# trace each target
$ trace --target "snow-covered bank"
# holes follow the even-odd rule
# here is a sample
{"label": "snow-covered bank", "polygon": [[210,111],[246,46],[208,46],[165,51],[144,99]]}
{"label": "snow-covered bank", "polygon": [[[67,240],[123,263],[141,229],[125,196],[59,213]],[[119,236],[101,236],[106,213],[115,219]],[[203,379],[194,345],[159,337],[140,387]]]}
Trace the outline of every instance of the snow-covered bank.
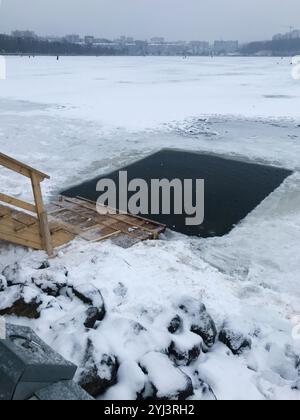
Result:
{"label": "snow-covered bank", "polygon": [[[164,146],[209,152],[286,167],[296,172],[226,237],[206,240],[191,238],[169,232],[160,241],[144,243],[127,250],[119,248],[110,243],[88,244],[77,241],[64,249],[48,268],[44,264],[46,255],[0,244],[0,273],[14,285],[1,292],[0,304],[19,292],[14,283],[27,284],[29,296],[41,295],[40,282],[48,279],[72,287],[88,283],[99,289],[105,302],[106,314],[96,330],[85,331],[82,317],[87,308],[75,295],[63,292],[56,297],[42,296],[41,318],[31,321],[9,317],[14,322],[30,324],[49,344],[79,365],[92,363],[94,352],[98,353],[98,368],[108,388],[101,398],[136,398],[138,394],[151,395],[149,384],[156,384],[158,395],[178,396],[179,389],[186,396],[191,394],[191,382],[194,393],[191,398],[239,399],[243,398],[300,399],[299,378],[300,340],[293,339],[294,318],[300,315],[300,298],[299,291],[300,263],[297,257],[300,247],[300,179],[299,175],[300,133],[298,111],[300,84],[291,79],[288,60],[276,64],[276,59],[221,59],[213,63],[194,59],[187,63],[179,58],[145,59],[63,59],[58,63],[39,57],[33,60],[17,58],[8,59],[8,80],[0,84],[0,149],[51,174],[51,181],[43,186],[47,197],[74,183],[126,164]],[[192,298],[188,306],[198,311],[204,303],[219,332],[226,326],[251,341],[251,350],[247,347],[237,356],[219,340],[205,353],[202,338],[190,330],[191,315],[179,307]],[[1,190],[25,199],[29,198],[30,185],[0,168]],[[174,334],[167,329],[177,314],[182,320]]]}

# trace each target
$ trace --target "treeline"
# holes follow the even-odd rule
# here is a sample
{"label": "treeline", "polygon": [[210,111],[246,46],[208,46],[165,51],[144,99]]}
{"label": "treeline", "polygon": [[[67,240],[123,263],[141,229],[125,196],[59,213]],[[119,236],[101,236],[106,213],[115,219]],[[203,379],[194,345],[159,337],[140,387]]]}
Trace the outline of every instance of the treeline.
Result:
{"label": "treeline", "polygon": [[60,42],[52,42],[44,40],[26,38],[28,39],[14,37],[6,35],[0,34],[0,54],[17,54],[40,55],[115,55],[126,54],[126,51],[121,50],[117,52],[113,48],[95,47],[74,44],[62,41]]}
{"label": "treeline", "polygon": [[254,42],[249,44],[245,46],[240,50],[241,54],[248,55],[253,55],[261,53],[268,53],[274,56],[287,56],[300,55],[300,37],[299,39],[283,40],[270,41],[262,42]]}

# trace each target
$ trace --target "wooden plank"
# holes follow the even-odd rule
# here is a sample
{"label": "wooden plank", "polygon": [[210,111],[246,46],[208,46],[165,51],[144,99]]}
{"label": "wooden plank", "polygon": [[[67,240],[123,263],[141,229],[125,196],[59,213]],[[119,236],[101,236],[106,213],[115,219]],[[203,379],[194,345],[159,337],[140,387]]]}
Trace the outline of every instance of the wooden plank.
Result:
{"label": "wooden plank", "polygon": [[75,238],[74,236],[63,229],[62,229],[58,231],[57,231],[52,234],[52,241],[54,248],[59,247],[66,244],[70,242]]}
{"label": "wooden plank", "polygon": [[34,197],[38,216],[39,220],[40,230],[41,239],[44,246],[44,248],[50,258],[54,255],[54,250],[52,244],[50,231],[48,221],[48,216],[44,206],[41,189],[40,184],[40,180],[38,176],[34,173],[31,174],[31,179]]}
{"label": "wooden plank", "polygon": [[0,225],[1,231],[11,234],[17,237],[19,237],[30,240],[31,241],[39,243],[42,243],[41,240],[38,226],[34,226],[30,227],[25,230],[17,232],[15,230],[16,227],[23,226],[22,224],[12,220],[11,218],[8,218],[4,220],[0,218]]}
{"label": "wooden plank", "polygon": [[114,237],[121,234],[122,232],[119,231],[115,231],[115,232],[99,238],[99,239],[94,240],[93,242],[100,242]]}
{"label": "wooden plank", "polygon": [[33,235],[26,232],[26,236],[24,233],[22,234],[14,232],[9,226],[0,224],[0,240],[2,240],[10,242],[19,245],[27,246],[32,248],[35,249],[42,250],[43,248],[42,243],[38,235]]}
{"label": "wooden plank", "polygon": [[2,153],[0,153],[0,165],[1,165],[11,170],[29,178],[31,178],[31,174],[35,174],[40,180],[41,181],[45,179],[50,179],[50,177],[46,174],[42,173],[42,172],[35,169],[22,162],[16,160]]}
{"label": "wooden plank", "polygon": [[0,193],[0,201],[28,211],[32,213],[36,213],[36,207],[33,205],[22,200],[17,199],[13,197],[11,197],[5,194]]}
{"label": "wooden plank", "polygon": [[28,228],[32,229],[34,225],[35,226],[37,227],[38,223],[38,219],[30,216],[26,214],[19,212],[13,212],[12,215],[12,221],[17,223],[15,230],[16,232],[28,229]]}
{"label": "wooden plank", "polygon": [[3,206],[0,206],[0,218],[3,217],[10,216],[11,214],[11,209],[7,207]]}
{"label": "wooden plank", "polygon": [[[105,215],[107,216],[101,216],[109,219],[102,223],[109,225],[114,224],[113,219],[117,222],[121,220],[129,225],[129,227],[137,227],[156,236],[166,230],[166,226],[154,221],[137,216],[134,216],[127,213],[121,213],[116,215],[110,214]],[[64,196],[64,200],[75,203],[82,207],[86,207],[94,210],[98,216],[96,205],[88,200],[81,199],[81,198],[77,199],[65,198]],[[146,224],[152,225],[153,229],[149,228],[151,227]],[[125,217],[128,220],[124,220]],[[129,218],[131,220],[129,223]]]}
{"label": "wooden plank", "polygon": [[[159,222],[152,220],[151,219],[136,215],[133,215],[129,213],[120,211],[118,214],[119,215],[125,215],[134,219],[139,219],[141,220],[163,228],[166,229],[167,226]],[[77,202],[83,202],[88,204],[94,208],[95,210],[96,206],[96,203],[92,201],[79,196],[77,197],[79,198],[75,199],[67,198],[63,196],[63,199],[72,200],[77,200]],[[104,206],[103,206],[101,207],[106,207]]]}
{"label": "wooden plank", "polygon": [[0,233],[0,240],[14,244],[30,248],[37,250],[43,250],[42,245],[23,238],[17,237],[16,236],[1,232]]}
{"label": "wooden plank", "polygon": [[110,237],[108,236],[113,235],[117,232],[120,233],[120,231],[116,231],[116,230],[106,226],[101,226],[99,225],[94,228],[80,233],[80,237],[88,241],[96,241],[100,240],[105,237]]}

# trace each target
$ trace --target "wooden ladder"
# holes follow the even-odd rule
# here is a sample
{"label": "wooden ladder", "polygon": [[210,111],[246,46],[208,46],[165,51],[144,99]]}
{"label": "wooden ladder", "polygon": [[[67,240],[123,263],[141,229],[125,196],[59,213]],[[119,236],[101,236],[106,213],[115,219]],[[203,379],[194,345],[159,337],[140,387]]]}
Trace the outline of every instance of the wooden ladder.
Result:
{"label": "wooden ladder", "polygon": [[[34,198],[34,204],[29,203],[15,198],[2,193],[0,193],[0,201],[10,205],[16,208],[21,209],[34,214],[37,216],[38,232],[38,239],[41,243],[43,248],[47,253],[49,257],[54,257],[54,247],[53,247],[47,212],[44,205],[41,188],[41,183],[46,179],[50,179],[49,176],[29,166],[2,153],[0,153],[0,165],[25,177],[30,179]],[[0,239],[6,240],[13,243],[12,237],[14,237],[17,243],[17,232],[12,236],[8,230],[4,232],[0,232]],[[11,218],[11,212],[7,211],[0,217],[5,218]],[[30,246],[30,241],[28,241],[28,242]]]}

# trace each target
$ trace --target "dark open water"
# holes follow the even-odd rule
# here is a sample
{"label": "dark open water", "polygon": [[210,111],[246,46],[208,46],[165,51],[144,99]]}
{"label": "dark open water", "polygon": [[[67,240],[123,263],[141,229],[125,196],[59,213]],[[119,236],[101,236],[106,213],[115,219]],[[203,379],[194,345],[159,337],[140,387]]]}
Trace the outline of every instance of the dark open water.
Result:
{"label": "dark open water", "polygon": [[[200,226],[185,226],[186,215],[175,215],[173,210],[171,215],[155,215],[149,214],[141,215],[165,224],[171,229],[189,235],[195,235],[203,237],[221,236],[230,232],[234,226],[240,222],[286,179],[292,172],[284,169],[232,160],[210,155],[174,150],[165,149],[140,161],[134,163],[122,169],[128,171],[128,181],[137,178],[142,178],[150,185],[151,179],[161,179],[165,178],[171,180],[175,178],[183,179],[205,179],[205,222]],[[80,196],[96,202],[100,194],[96,190],[96,185],[99,179],[106,178],[113,179],[118,186],[119,170],[103,176],[87,181],[64,192],[62,194],[71,197]],[[130,197],[134,193],[128,193]]]}

